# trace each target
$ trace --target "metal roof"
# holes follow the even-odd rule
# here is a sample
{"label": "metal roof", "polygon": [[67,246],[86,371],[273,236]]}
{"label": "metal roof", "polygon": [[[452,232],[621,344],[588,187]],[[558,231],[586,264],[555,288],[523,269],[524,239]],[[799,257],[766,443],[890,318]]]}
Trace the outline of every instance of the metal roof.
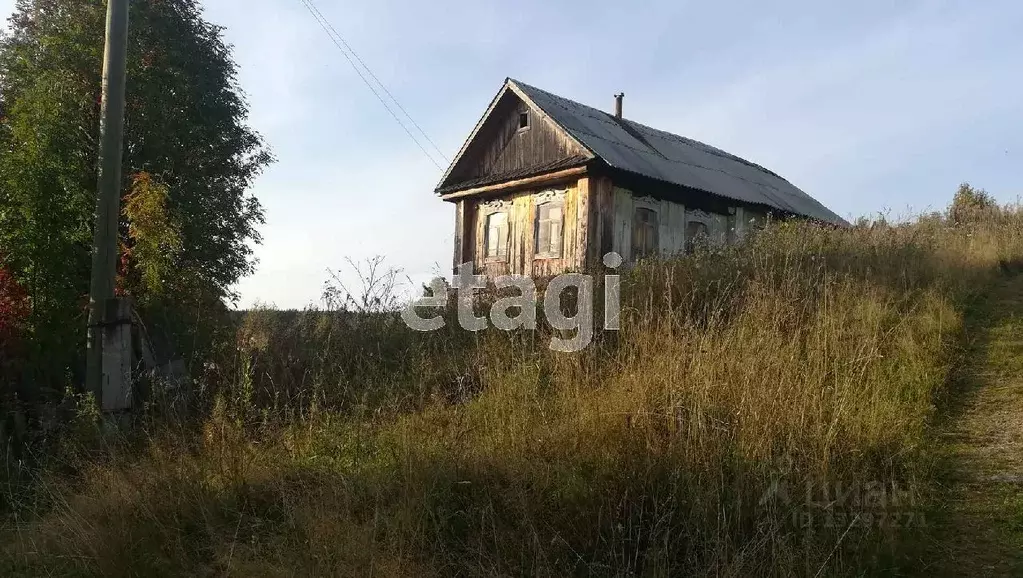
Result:
{"label": "metal roof", "polygon": [[564,98],[509,78],[506,84],[525,97],[576,140],[610,167],[672,184],[688,187],[742,202],[764,205],[787,212],[841,225],[848,223],[822,204],[775,173],[746,160],[700,142],[643,125]]}

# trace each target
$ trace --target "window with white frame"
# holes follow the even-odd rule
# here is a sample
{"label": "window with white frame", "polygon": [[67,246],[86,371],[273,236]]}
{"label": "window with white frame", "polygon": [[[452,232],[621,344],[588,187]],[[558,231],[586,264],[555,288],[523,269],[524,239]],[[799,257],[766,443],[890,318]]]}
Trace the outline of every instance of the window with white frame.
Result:
{"label": "window with white frame", "polygon": [[503,212],[494,212],[486,216],[485,255],[488,260],[506,261],[508,256],[508,225],[507,214]]}
{"label": "window with white frame", "polygon": [[535,258],[562,258],[563,242],[564,214],[563,203],[558,200],[541,204],[536,207],[535,246]]}
{"label": "window with white frame", "polygon": [[659,242],[658,238],[659,224],[658,213],[654,210],[647,208],[636,208],[632,230],[632,257],[636,260],[656,255],[659,248]]}

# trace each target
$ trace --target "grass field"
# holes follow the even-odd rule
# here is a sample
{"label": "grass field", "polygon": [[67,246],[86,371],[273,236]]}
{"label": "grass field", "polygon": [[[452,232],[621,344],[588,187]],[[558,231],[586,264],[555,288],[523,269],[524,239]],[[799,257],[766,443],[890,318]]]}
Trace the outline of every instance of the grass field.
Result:
{"label": "grass field", "polygon": [[240,325],[237,357],[222,362],[202,412],[177,419],[154,412],[123,436],[95,432],[88,414],[38,471],[30,490],[8,493],[15,506],[4,531],[5,570],[14,575],[89,575],[676,576],[834,576],[918,573],[923,551],[950,552],[940,542],[954,524],[940,517],[951,461],[963,461],[943,432],[960,418],[945,416],[963,398],[962,369],[976,366],[975,336],[993,326],[966,315],[992,292],[1021,289],[1014,276],[1023,260],[1023,213],[1010,208],[951,219],[932,215],[907,224],[865,223],[843,230],[791,222],[773,225],[742,246],[637,266],[623,282],[623,330],[599,335],[590,349],[571,355],[549,352],[547,331],[469,334],[451,326],[433,335],[408,331],[390,314],[252,311]]}

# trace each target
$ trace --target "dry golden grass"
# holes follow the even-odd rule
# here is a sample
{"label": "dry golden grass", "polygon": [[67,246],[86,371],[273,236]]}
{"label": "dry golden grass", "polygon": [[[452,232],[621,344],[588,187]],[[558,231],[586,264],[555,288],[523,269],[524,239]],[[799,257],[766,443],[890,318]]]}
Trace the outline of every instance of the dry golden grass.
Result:
{"label": "dry golden grass", "polygon": [[742,247],[637,267],[625,281],[623,332],[600,336],[592,348],[575,356],[550,353],[542,336],[487,332],[475,338],[444,334],[451,341],[429,342],[378,320],[369,334],[312,314],[281,330],[268,311],[245,327],[247,350],[233,389],[224,391],[197,431],[153,427],[143,449],[119,449],[72,478],[49,476],[44,484],[51,504],[32,521],[9,531],[8,571],[21,574],[306,576],[311,575],[449,576],[680,575],[751,576],[853,575],[896,572],[916,527],[878,521],[886,508],[852,503],[848,495],[807,502],[804,490],[841,487],[910,488],[915,511],[926,509],[936,471],[930,424],[952,368],[961,360],[964,307],[999,275],[1023,262],[1023,216],[1008,210],[953,227],[935,216],[905,225],[867,224],[840,231],[791,222],[772,227]]}

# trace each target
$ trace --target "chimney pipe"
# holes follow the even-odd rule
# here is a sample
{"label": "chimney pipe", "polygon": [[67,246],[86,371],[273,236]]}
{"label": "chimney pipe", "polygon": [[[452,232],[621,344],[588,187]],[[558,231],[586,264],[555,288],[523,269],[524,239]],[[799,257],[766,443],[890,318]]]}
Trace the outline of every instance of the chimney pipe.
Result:
{"label": "chimney pipe", "polygon": [[615,95],[615,118],[621,119],[623,115],[623,99],[625,95],[624,93],[620,93]]}

